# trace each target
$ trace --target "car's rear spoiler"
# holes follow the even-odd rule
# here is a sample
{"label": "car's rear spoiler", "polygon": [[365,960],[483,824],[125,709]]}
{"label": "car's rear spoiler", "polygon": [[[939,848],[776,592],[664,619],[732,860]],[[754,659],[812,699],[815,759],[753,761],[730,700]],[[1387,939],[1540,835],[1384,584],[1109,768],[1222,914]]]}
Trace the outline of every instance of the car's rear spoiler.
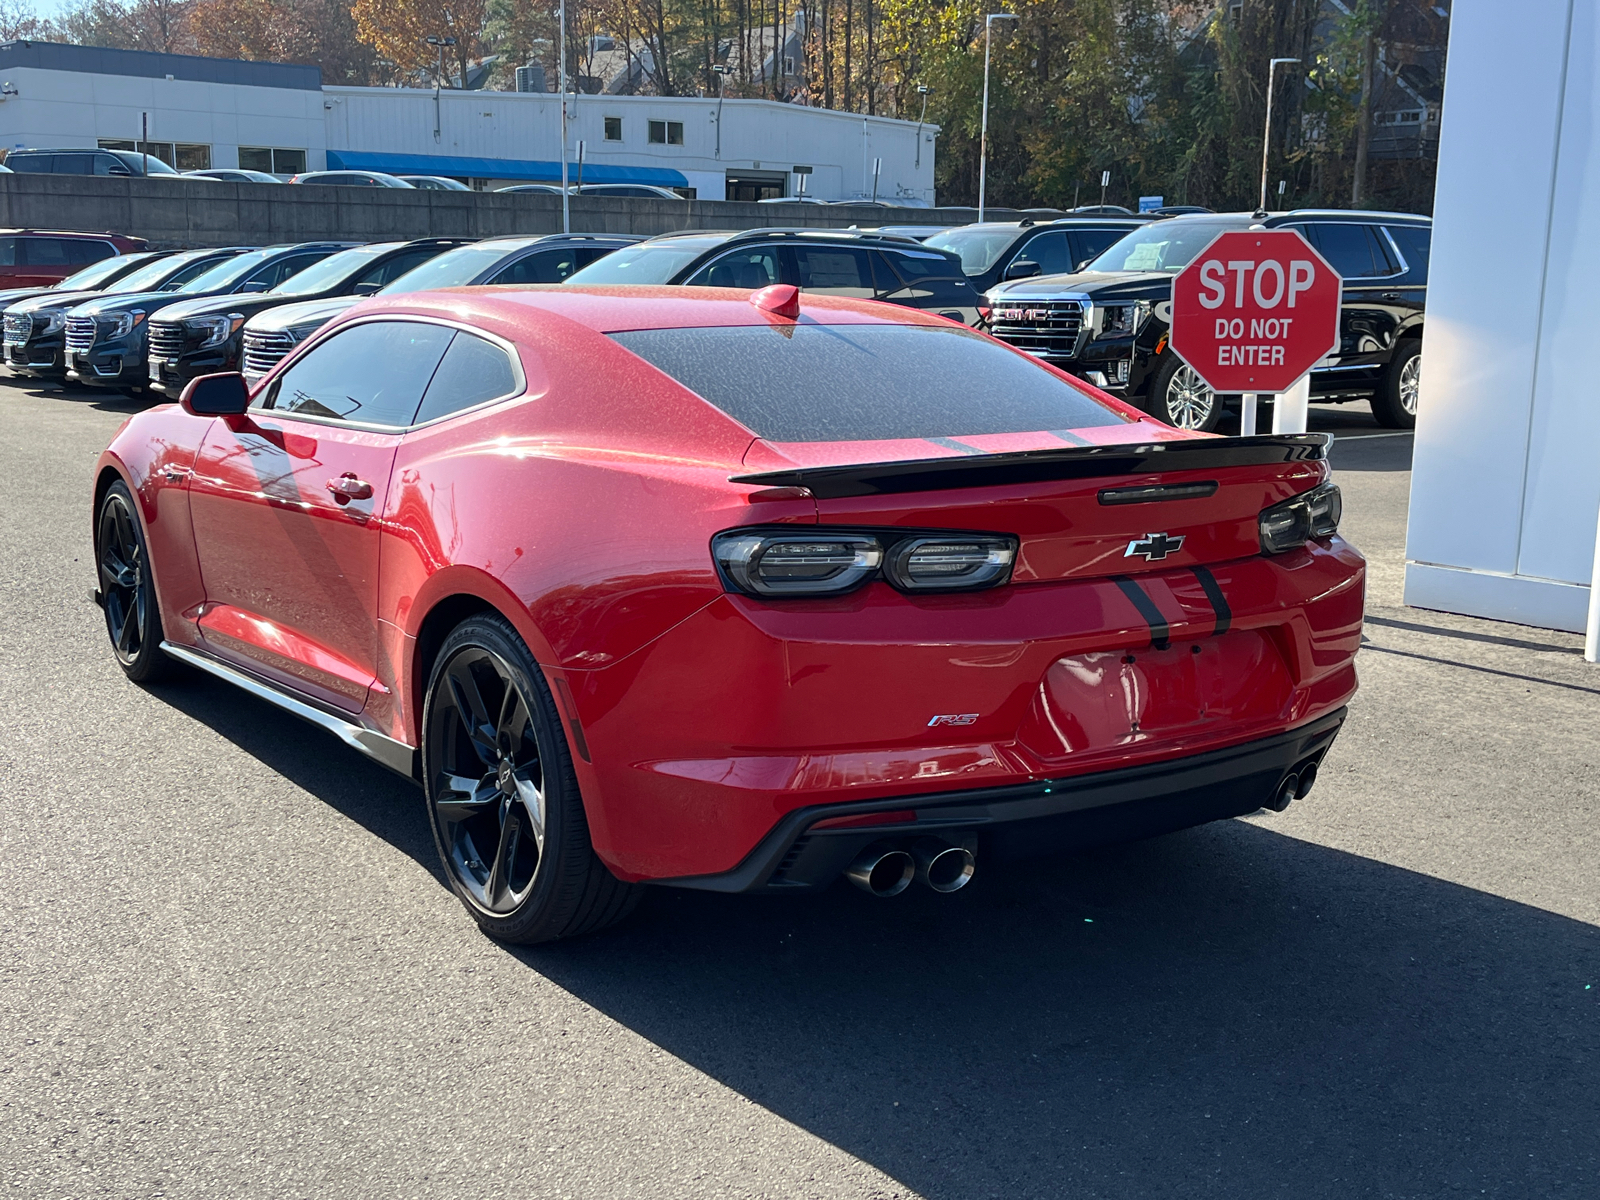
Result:
{"label": "car's rear spoiler", "polygon": [[1078,447],[852,465],[800,468],[729,477],[731,482],[769,487],[804,487],[819,499],[992,486],[1077,478],[1139,475],[1160,472],[1323,460],[1333,439],[1329,433],[1303,433],[1224,438],[1199,438],[1157,442]]}

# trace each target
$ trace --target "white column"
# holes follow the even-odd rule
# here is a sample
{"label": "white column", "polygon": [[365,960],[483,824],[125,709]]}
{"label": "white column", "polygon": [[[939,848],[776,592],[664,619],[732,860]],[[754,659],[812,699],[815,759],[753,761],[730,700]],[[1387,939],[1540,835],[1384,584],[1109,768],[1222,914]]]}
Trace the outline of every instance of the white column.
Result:
{"label": "white column", "polygon": [[1277,396],[1274,404],[1273,433],[1303,433],[1307,430],[1310,380],[1309,373],[1287,391]]}
{"label": "white column", "polygon": [[1241,405],[1240,436],[1252,436],[1256,434],[1257,416],[1257,395],[1252,393],[1242,394]]}

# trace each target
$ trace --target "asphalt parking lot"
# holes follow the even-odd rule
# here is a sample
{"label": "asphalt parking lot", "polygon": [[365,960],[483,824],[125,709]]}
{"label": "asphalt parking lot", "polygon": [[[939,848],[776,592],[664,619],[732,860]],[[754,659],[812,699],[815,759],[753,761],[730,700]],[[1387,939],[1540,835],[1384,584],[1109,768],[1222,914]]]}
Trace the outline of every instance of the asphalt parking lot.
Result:
{"label": "asphalt parking lot", "polygon": [[979,877],[964,893],[875,900],[842,884],[812,900],[743,898],[660,890],[622,928],[576,943],[511,951],[481,937],[439,877],[418,793],[327,737],[248,697],[200,677],[146,691],[125,683],[106,650],[91,587],[87,493],[95,456],[133,406],[119,397],[38,389],[0,381],[0,750],[5,816],[0,826],[0,1175],[9,1196],[672,1197],[1229,1197],[1592,1196],[1600,1192],[1600,744],[1600,670],[1582,663],[1578,637],[1406,609],[1399,604],[1411,438],[1381,432],[1363,410],[1315,409],[1314,425],[1341,433],[1332,459],[1346,498],[1346,533],[1372,560],[1362,691],[1313,795],[1286,811]]}

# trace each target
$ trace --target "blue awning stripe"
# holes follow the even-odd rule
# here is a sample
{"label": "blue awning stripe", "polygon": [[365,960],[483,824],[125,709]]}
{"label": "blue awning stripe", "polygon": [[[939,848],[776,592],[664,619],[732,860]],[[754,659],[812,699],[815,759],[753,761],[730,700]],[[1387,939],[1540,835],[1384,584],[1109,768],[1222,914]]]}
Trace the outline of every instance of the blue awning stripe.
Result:
{"label": "blue awning stripe", "polygon": [[[559,183],[562,165],[558,162],[366,152],[346,150],[327,150],[327,165],[329,170],[366,170],[398,175],[436,175],[465,178],[504,179]],[[687,186],[687,180],[681,172],[665,168],[628,166],[585,162],[583,174],[584,183],[637,183],[673,187]],[[576,183],[577,167],[575,162],[568,165],[569,181]]]}

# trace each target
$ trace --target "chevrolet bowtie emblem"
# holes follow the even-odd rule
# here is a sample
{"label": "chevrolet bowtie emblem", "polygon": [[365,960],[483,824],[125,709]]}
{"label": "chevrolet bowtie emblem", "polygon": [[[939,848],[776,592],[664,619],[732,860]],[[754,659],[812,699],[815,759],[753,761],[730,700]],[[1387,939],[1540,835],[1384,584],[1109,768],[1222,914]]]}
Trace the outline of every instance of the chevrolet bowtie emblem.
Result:
{"label": "chevrolet bowtie emblem", "polygon": [[1143,538],[1134,540],[1128,544],[1124,557],[1140,556],[1149,561],[1159,561],[1180,550],[1185,540],[1185,535],[1172,536],[1164,532],[1146,534]]}

